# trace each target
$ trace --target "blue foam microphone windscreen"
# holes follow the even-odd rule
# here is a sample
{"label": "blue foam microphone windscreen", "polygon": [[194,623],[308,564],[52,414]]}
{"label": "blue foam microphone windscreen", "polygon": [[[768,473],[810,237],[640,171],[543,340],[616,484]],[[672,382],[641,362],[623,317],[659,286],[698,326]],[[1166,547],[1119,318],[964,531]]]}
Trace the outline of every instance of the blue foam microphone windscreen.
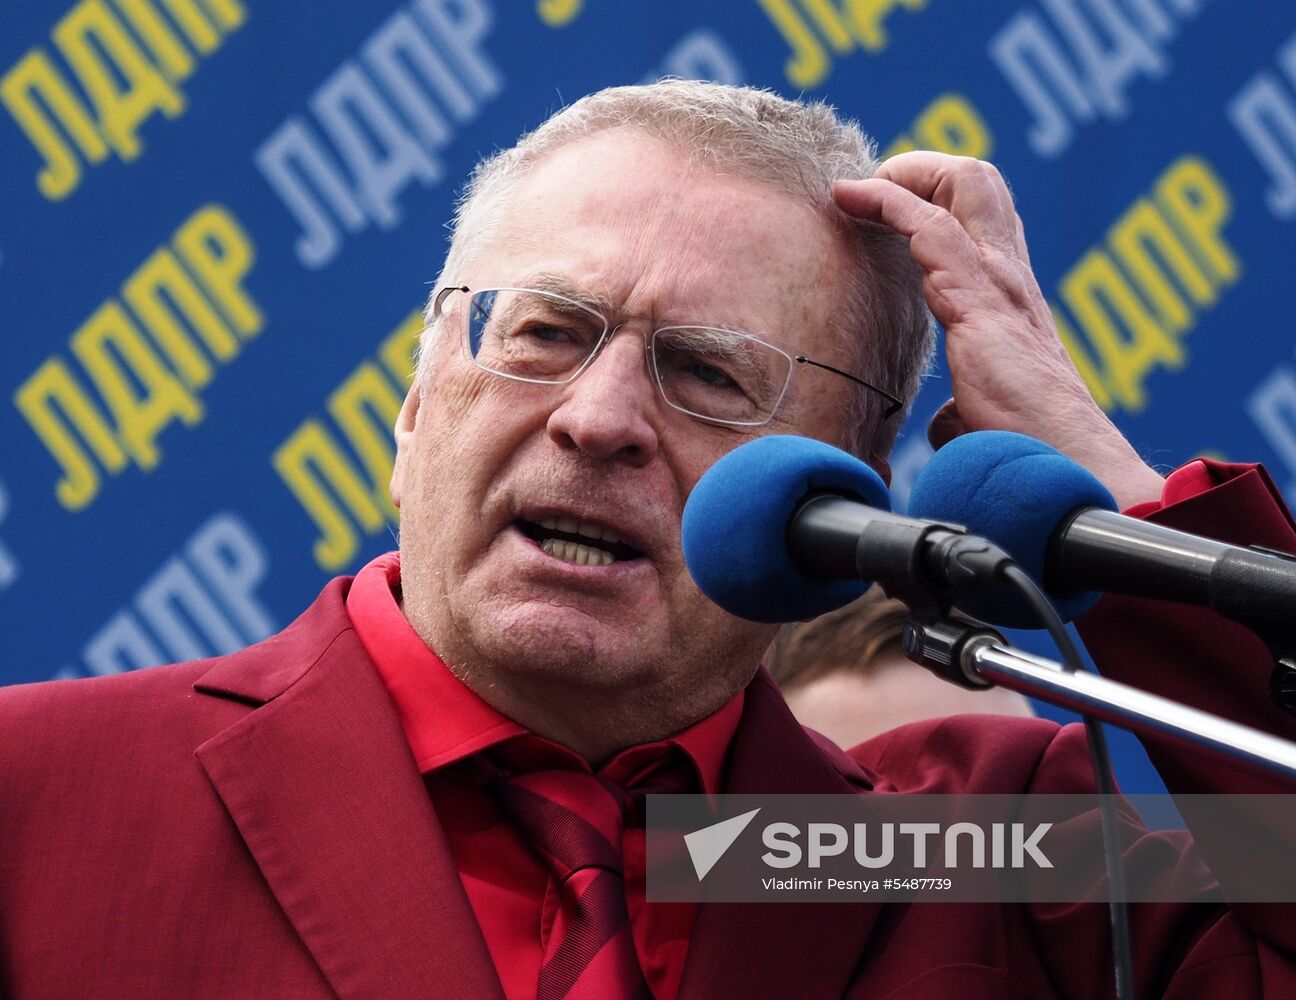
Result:
{"label": "blue foam microphone windscreen", "polygon": [[806,620],[841,606],[864,594],[868,581],[821,579],[809,576],[795,565],[787,544],[788,525],[802,500],[819,491],[855,498],[875,508],[890,510],[889,494],[879,475],[867,464],[845,452],[817,440],[793,436],[767,436],[746,443],[718,460],[699,480],[685,505],[682,523],[682,545],[687,567],[702,593],[735,616],[764,623]]}
{"label": "blue foam microphone windscreen", "polygon": [[[1088,471],[1047,444],[1027,436],[1003,431],[981,431],[960,436],[939,449],[915,479],[909,498],[908,513],[913,517],[957,523],[999,545],[1042,587],[1045,583],[1050,539],[1057,528],[1077,509],[1091,507],[1117,510],[1110,492]],[[1039,627],[1043,625],[1014,592],[1004,590],[973,593],[957,600],[956,607],[984,621],[1008,627]],[[1080,615],[1098,599],[1099,594],[1045,590],[1065,621]]]}

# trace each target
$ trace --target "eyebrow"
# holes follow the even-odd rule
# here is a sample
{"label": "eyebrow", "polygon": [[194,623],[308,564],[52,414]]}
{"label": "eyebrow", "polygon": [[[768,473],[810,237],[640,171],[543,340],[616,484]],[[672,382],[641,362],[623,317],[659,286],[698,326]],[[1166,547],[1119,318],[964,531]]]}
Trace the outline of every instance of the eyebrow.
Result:
{"label": "eyebrow", "polygon": [[[592,327],[598,323],[598,317],[591,314],[575,296],[567,296],[568,301],[561,299],[542,299],[544,313],[549,316],[557,316],[574,321],[578,321]],[[522,306],[519,296],[509,296],[503,300],[507,308],[496,305],[489,317],[503,324],[510,324]],[[530,287],[534,290],[548,292],[552,289]]]}
{"label": "eyebrow", "polygon": [[[559,272],[537,271],[520,278],[515,287],[544,291],[574,299],[599,311],[611,322],[614,316],[620,315],[620,309],[604,296],[576,283]],[[674,327],[705,328],[763,341],[763,337],[747,329],[713,321],[687,321],[661,320],[655,327]]]}
{"label": "eyebrow", "polygon": [[520,279],[515,287],[532,289],[547,292],[575,300],[592,307],[606,316],[617,311],[609,300],[585,287],[579,286],[568,278],[556,272],[541,271],[527,275]]}
{"label": "eyebrow", "polygon": [[722,357],[731,357],[739,354],[747,342],[753,338],[741,331],[719,326],[703,326],[689,325],[674,325],[658,328],[670,334],[670,343],[674,346]]}

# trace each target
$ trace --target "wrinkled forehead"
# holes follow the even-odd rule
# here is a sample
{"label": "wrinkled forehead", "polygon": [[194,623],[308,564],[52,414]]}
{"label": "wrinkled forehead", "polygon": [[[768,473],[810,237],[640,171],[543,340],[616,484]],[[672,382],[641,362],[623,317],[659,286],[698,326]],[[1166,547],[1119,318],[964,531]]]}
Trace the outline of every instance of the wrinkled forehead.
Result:
{"label": "wrinkled forehead", "polygon": [[818,327],[830,322],[842,292],[848,249],[829,215],[806,200],[749,178],[704,167],[662,141],[620,129],[570,143],[542,156],[505,194],[474,256],[470,283],[498,285],[545,284],[592,303],[612,315],[642,317],[657,322],[703,323],[745,330],[767,338],[783,337],[790,328]]}

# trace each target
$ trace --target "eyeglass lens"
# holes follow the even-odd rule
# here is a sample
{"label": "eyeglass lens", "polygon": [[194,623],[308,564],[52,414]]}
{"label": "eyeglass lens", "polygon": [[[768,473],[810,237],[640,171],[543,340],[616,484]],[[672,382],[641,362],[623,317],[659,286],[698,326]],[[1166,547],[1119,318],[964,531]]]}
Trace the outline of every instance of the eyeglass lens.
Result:
{"label": "eyeglass lens", "polygon": [[[675,407],[696,416],[736,424],[760,424],[766,422],[778,406],[790,376],[791,358],[775,348],[740,333],[716,328],[679,326],[657,329],[650,342],[651,368],[665,400]],[[581,303],[542,290],[488,289],[473,293],[468,313],[467,330],[468,346],[476,364],[498,375],[536,382],[559,383],[573,379],[599,348],[609,326],[603,316]]]}

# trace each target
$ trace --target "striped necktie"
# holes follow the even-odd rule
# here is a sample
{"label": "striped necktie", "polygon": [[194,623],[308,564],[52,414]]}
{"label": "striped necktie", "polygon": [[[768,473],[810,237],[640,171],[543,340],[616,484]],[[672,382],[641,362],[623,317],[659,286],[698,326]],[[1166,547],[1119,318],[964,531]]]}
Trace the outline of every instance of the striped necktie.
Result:
{"label": "striped necktie", "polygon": [[549,863],[560,884],[560,906],[545,944],[536,1000],[652,1000],[635,951],[627,909],[622,861],[623,789],[581,771],[551,770],[521,773],[500,779],[493,785],[498,801],[536,851]]}

